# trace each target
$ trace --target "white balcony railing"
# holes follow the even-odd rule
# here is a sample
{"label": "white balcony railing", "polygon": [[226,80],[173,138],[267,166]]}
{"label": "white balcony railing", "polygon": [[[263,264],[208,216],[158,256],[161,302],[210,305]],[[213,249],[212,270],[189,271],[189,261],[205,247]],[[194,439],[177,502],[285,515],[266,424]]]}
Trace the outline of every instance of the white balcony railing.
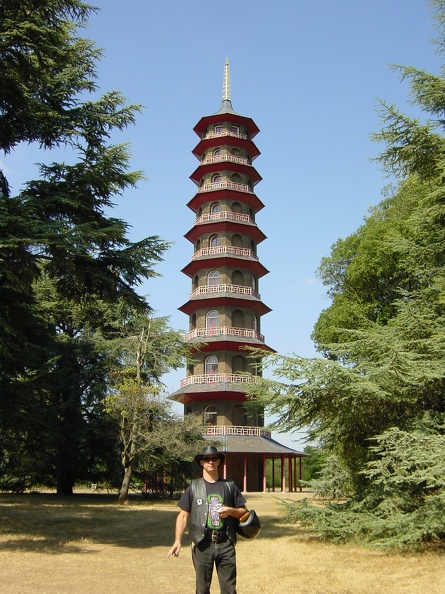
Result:
{"label": "white balcony railing", "polygon": [[228,435],[243,436],[258,436],[265,437],[271,439],[271,432],[264,429],[260,427],[244,426],[224,426],[216,425],[206,427],[205,435],[212,436],[224,436]]}
{"label": "white balcony railing", "polygon": [[247,248],[242,248],[231,246],[215,246],[217,247],[202,248],[194,253],[192,257],[192,261],[198,259],[202,257],[210,256],[227,255],[232,255],[246,257],[254,259],[259,260],[258,256],[251,250]]}
{"label": "white balcony railing", "polygon": [[229,154],[222,154],[218,156],[208,156],[203,160],[201,161],[201,165],[211,164],[225,162],[231,162],[240,164],[245,165],[249,165],[249,161],[246,157],[242,157]]}
{"label": "white balcony railing", "polygon": [[204,138],[207,139],[223,137],[230,136],[230,137],[234,137],[242,139],[247,139],[247,135],[234,132],[229,130],[223,129],[222,131],[216,132],[213,131],[207,132]]}
{"label": "white balcony railing", "polygon": [[184,340],[188,341],[195,338],[217,337],[224,336],[231,336],[235,337],[256,339],[264,343],[265,339],[264,335],[252,329],[234,327],[221,326],[214,328],[197,328],[184,335]]}
{"label": "white balcony railing", "polygon": [[251,287],[247,286],[243,286],[230,284],[220,284],[216,285],[212,285],[200,286],[193,290],[190,295],[190,299],[211,294],[220,293],[230,293],[238,295],[242,295],[251,297],[255,297],[257,299],[261,299],[260,294]]}
{"label": "white balcony railing", "polygon": [[204,375],[192,375],[185,378],[180,381],[181,388],[192,385],[199,384],[205,384],[210,385],[226,383],[250,383],[256,381],[256,378],[252,376],[247,376],[235,374],[208,374]]}
{"label": "white balcony railing", "polygon": [[222,211],[217,213],[210,213],[201,215],[200,217],[196,219],[195,224],[199,224],[207,222],[219,221],[221,220],[225,221],[226,220],[245,223],[248,223],[256,225],[255,221],[248,214],[244,214],[227,211]]}
{"label": "white balcony railing", "polygon": [[223,180],[219,182],[211,182],[205,183],[199,187],[198,192],[202,192],[220,190],[227,189],[239,191],[244,192],[253,193],[252,188],[248,184],[244,184],[227,180]]}

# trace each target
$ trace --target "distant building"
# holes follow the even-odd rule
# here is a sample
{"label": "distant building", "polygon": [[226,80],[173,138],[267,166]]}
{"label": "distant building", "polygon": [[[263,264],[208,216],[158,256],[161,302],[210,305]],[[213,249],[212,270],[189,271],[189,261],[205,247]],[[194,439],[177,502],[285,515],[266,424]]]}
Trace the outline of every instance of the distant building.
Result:
{"label": "distant building", "polygon": [[265,206],[255,194],[255,186],[262,179],[252,163],[260,153],[253,141],[259,130],[254,121],[235,112],[231,102],[229,62],[225,61],[222,103],[219,111],[213,115],[202,117],[194,129],[200,140],[193,151],[200,164],[190,177],[197,186],[197,192],[187,205],[196,215],[194,226],[184,235],[194,246],[192,258],[182,271],[191,278],[192,290],[186,303],[178,309],[189,316],[189,331],[184,340],[192,344],[197,343],[193,364],[189,366],[179,389],[170,398],[184,405],[184,414],[193,414],[205,427],[205,438],[219,442],[227,457],[222,472],[233,478],[244,491],[266,491],[266,460],[272,460],[273,474],[279,473],[281,490],[295,491],[301,474],[301,460],[304,454],[284,446],[271,438],[270,432],[264,429],[264,412],[260,411],[254,418],[245,414],[246,381],[255,381],[242,373],[256,374],[256,366],[245,346],[251,346],[270,351],[261,332],[261,317],[272,310],[262,302],[259,290],[259,280],[269,272],[260,262],[256,248],[266,237],[256,224],[256,214]]}

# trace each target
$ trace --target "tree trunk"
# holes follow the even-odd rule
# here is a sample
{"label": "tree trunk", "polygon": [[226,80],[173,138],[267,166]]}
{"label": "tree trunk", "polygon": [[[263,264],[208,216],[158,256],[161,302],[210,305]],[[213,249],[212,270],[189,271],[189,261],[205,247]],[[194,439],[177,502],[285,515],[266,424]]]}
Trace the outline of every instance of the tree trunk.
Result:
{"label": "tree trunk", "polygon": [[128,503],[128,496],[130,484],[131,479],[133,470],[132,464],[130,464],[124,468],[124,475],[119,495],[118,500],[118,504],[124,504]]}

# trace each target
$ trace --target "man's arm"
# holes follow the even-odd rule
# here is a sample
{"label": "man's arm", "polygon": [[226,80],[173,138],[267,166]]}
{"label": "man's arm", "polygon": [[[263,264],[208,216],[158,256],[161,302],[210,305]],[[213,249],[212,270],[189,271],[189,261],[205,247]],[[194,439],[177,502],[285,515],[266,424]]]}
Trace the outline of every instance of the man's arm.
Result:
{"label": "man's arm", "polygon": [[175,532],[175,540],[173,545],[169,551],[167,557],[174,556],[178,558],[181,547],[181,541],[186,528],[187,523],[189,515],[189,511],[181,510],[177,516]]}
{"label": "man's arm", "polygon": [[239,519],[246,513],[246,509],[243,507],[236,508],[232,507],[224,506],[219,509],[219,513],[220,517],[225,518],[229,516],[231,516],[237,519]]}

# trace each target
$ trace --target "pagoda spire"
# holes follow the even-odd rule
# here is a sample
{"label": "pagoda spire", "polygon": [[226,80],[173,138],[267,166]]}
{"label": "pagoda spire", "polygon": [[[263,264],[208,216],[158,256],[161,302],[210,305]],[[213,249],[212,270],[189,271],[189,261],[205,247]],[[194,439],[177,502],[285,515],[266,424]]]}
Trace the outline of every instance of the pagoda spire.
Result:
{"label": "pagoda spire", "polygon": [[226,56],[224,67],[224,72],[222,94],[222,101],[220,109],[218,113],[230,113],[234,114],[235,112],[233,109],[231,101],[231,91],[230,72],[230,68],[228,56]]}
{"label": "pagoda spire", "polygon": [[224,67],[223,89],[222,94],[222,101],[231,101],[231,94],[230,71],[230,67],[228,57],[227,55]]}

